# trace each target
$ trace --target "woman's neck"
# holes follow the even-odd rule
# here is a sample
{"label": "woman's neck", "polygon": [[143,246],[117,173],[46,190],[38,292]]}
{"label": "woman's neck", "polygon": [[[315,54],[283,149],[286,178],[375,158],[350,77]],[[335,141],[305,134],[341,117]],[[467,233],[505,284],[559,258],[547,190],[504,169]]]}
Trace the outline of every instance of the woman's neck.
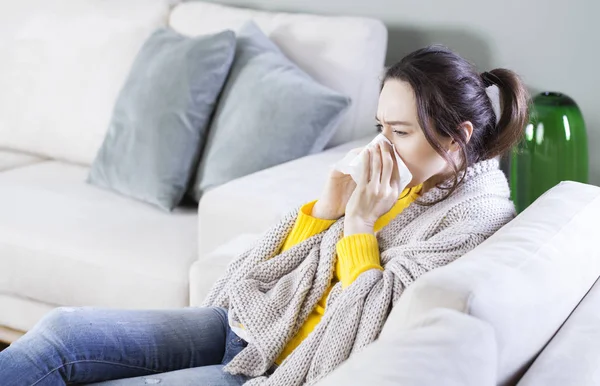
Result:
{"label": "woman's neck", "polygon": [[[422,195],[429,190],[434,187],[441,184],[446,181],[454,179],[454,170],[447,166],[445,171],[431,177],[423,183],[423,187],[420,194]],[[462,167],[462,161],[456,161],[458,166]],[[463,170],[460,167],[459,170]],[[460,176],[460,171],[459,174]]]}
{"label": "woman's neck", "polygon": [[431,177],[423,183],[423,186],[420,194],[422,195],[431,189],[443,183],[444,182],[452,179],[454,174],[450,172],[446,174],[441,174],[435,175]]}

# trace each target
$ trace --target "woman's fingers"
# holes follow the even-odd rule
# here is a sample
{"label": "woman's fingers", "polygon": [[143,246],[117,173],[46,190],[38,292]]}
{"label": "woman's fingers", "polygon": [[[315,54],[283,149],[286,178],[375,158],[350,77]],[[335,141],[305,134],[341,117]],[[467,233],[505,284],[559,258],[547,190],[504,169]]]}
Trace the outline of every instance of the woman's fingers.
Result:
{"label": "woman's fingers", "polygon": [[358,148],[354,148],[349,151],[348,154],[354,154],[358,155],[362,150],[363,148],[364,150],[364,147],[360,147]]}
{"label": "woman's fingers", "polygon": [[395,187],[398,191],[399,194],[400,186],[400,175],[398,163],[396,156],[396,151],[393,147],[391,150],[391,157],[393,161],[392,168],[392,174],[390,184],[390,186]]}
{"label": "woman's fingers", "polygon": [[372,155],[368,148],[361,154],[362,158],[361,162],[362,166],[362,170],[357,185],[364,186],[368,185],[370,175],[371,161]]}
{"label": "woman's fingers", "polygon": [[382,156],[382,165],[381,184],[385,186],[389,186],[393,187],[391,179],[392,177],[393,168],[394,160],[391,153],[391,145],[384,143],[379,143],[380,147]]}
{"label": "woman's fingers", "polygon": [[376,144],[371,151],[372,152],[371,157],[372,162],[371,167],[371,171],[369,183],[375,185],[373,186],[377,186],[381,183],[382,157],[381,152],[379,144]]}

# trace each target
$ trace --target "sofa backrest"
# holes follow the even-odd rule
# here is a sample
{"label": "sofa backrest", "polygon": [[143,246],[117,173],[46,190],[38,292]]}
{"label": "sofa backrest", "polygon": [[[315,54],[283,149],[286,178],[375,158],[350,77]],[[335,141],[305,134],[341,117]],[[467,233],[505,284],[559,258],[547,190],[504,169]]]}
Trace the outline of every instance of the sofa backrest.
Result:
{"label": "sofa backrest", "polygon": [[563,182],[547,192],[517,217],[472,251],[454,262],[425,274],[413,283],[400,298],[391,313],[381,334],[382,339],[395,330],[408,328],[416,320],[429,310],[436,307],[452,308],[481,319],[490,324],[495,332],[498,355],[498,385],[509,385],[515,383],[585,295],[600,275],[600,251],[597,244],[597,231],[600,218],[600,188],[579,183]]}
{"label": "sofa backrest", "polygon": [[104,138],[117,95],[128,73],[135,56],[148,35],[157,28],[166,25],[170,8],[170,0],[20,0],[0,2],[0,51],[2,55],[0,62],[0,148],[6,148],[84,164],[91,164]]}
{"label": "sofa backrest", "polygon": [[170,23],[175,30],[190,35],[206,34],[228,28],[235,29],[249,19],[253,19],[292,61],[319,82],[352,98],[352,105],[327,148],[376,132],[373,127],[376,110],[379,83],[387,45],[387,30],[380,21],[367,18],[324,16],[256,11],[201,2],[182,3],[171,12],[175,0],[20,0],[2,2],[0,6],[0,127],[0,147],[88,165],[92,163],[103,141],[117,96],[139,49],[151,32]]}
{"label": "sofa backrest", "polygon": [[335,146],[376,133],[374,128],[379,89],[387,47],[387,29],[381,21],[369,18],[313,15],[297,13],[270,12],[224,6],[216,4],[195,1],[182,3],[176,6],[171,13],[169,23],[171,27],[181,33],[192,36],[216,32],[225,29],[237,30],[248,20],[253,20],[261,29],[282,51],[286,56],[317,81],[351,98],[352,105],[326,148]]}

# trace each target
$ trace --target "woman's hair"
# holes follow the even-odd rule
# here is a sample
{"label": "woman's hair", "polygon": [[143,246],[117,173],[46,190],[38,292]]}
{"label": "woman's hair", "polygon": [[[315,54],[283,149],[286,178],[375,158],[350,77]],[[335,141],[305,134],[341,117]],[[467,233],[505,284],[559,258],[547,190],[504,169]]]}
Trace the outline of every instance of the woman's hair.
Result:
{"label": "woman's hair", "polygon": [[[488,159],[504,154],[521,139],[528,117],[529,94],[518,75],[509,70],[500,68],[479,74],[474,65],[442,45],[432,45],[411,53],[387,69],[381,84],[381,90],[388,79],[398,79],[410,84],[415,94],[419,123],[427,140],[440,156],[444,158],[453,169],[453,184],[449,187],[445,182],[438,186],[450,190],[444,199],[451,194],[462,180],[459,176],[460,172],[466,173],[466,168],[479,161]],[[450,137],[456,141],[461,148],[462,158],[460,166],[456,164],[438,141],[438,136]],[[501,112],[498,123],[491,101],[486,92],[486,87],[496,85],[499,89]],[[460,124],[469,120],[473,126],[473,131],[469,142]]]}

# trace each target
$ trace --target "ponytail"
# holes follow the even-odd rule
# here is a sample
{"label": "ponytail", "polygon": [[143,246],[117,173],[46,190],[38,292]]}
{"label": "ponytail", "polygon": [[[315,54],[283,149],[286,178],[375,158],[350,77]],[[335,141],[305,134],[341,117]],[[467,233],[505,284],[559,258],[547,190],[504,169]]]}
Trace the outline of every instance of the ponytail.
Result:
{"label": "ponytail", "polygon": [[[522,137],[528,118],[528,106],[529,96],[526,88],[518,75],[511,70],[499,68],[488,72],[481,73],[481,78],[485,87],[496,85],[499,90],[499,105],[500,116],[497,125],[495,120],[490,123],[491,130],[485,138],[484,148],[485,152],[483,158],[487,159],[503,154],[512,148]],[[494,110],[492,117],[497,118]]]}

